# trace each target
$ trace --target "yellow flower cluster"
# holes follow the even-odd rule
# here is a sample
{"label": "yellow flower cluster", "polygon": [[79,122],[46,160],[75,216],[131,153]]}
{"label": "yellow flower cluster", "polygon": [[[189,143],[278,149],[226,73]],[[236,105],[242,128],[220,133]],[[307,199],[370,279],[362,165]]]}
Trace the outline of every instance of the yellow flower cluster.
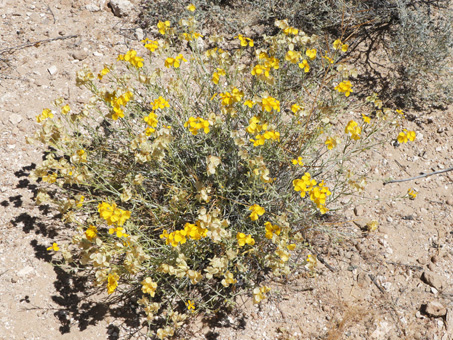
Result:
{"label": "yellow flower cluster", "polygon": [[408,190],[408,194],[410,199],[413,200],[416,198],[417,194],[417,192],[411,188],[409,189]]}
{"label": "yellow flower cluster", "polygon": [[301,57],[301,52],[291,50],[287,52],[285,56],[285,60],[290,62],[291,63],[295,64],[298,63]]}
{"label": "yellow flower cluster", "polygon": [[199,33],[195,32],[191,32],[187,33],[182,33],[181,37],[182,37],[183,40],[190,41],[194,40],[200,37],[202,37],[204,36]]}
{"label": "yellow flower cluster", "polygon": [[267,294],[270,290],[270,288],[266,286],[262,286],[264,287],[256,287],[253,291],[253,302],[256,304],[260,303],[260,302],[266,298],[266,292]]}
{"label": "yellow flower cluster", "polygon": [[143,40],[140,42],[144,43],[144,47],[148,49],[151,53],[152,52],[156,51],[159,47],[159,42],[157,41],[151,40],[147,38]]}
{"label": "yellow flower cluster", "polygon": [[220,76],[225,76],[226,74],[225,70],[221,68],[216,68],[217,72],[214,72],[212,78],[212,82],[216,84],[216,86],[219,82],[220,78]]}
{"label": "yellow flower cluster", "polygon": [[109,295],[113,293],[116,289],[118,285],[119,275],[115,273],[112,273],[108,275],[108,279],[107,280],[108,282],[107,287],[108,293]]}
{"label": "yellow flower cluster", "polygon": [[113,97],[110,102],[113,111],[112,116],[112,120],[116,120],[119,118],[123,118],[124,116],[124,112],[122,108],[123,105],[123,107],[133,98],[133,94],[131,91],[127,91],[127,92],[123,94],[119,97],[113,96]]}
{"label": "yellow flower cluster", "polygon": [[153,297],[155,296],[155,292],[157,288],[157,283],[153,281],[150,277],[147,277],[141,282],[142,286],[142,292],[145,294],[150,294],[152,298]]}
{"label": "yellow flower cluster", "polygon": [[90,225],[85,232],[85,234],[86,238],[90,241],[94,239],[97,235],[97,227],[92,225]]}
{"label": "yellow flower cluster", "polygon": [[249,121],[249,124],[246,130],[249,134],[254,134],[258,133],[262,131],[266,131],[268,128],[268,127],[267,123],[259,124],[261,122],[259,118],[257,116],[253,116]]}
{"label": "yellow flower cluster", "polygon": [[240,42],[241,46],[245,47],[248,46],[253,47],[254,45],[254,41],[252,39],[242,36],[244,35],[239,34],[239,35],[234,38],[236,38],[240,40]]}
{"label": "yellow flower cluster", "polygon": [[204,120],[203,118],[198,118],[190,117],[188,121],[184,123],[184,127],[189,127],[189,131],[194,135],[198,135],[199,130],[203,129],[203,131],[207,134],[210,130],[209,126],[210,124],[208,120]]}
{"label": "yellow flower cluster", "polygon": [[325,146],[326,145],[328,150],[331,150],[337,146],[337,142],[338,142],[336,138],[329,137],[325,142]]}
{"label": "yellow flower cluster", "polygon": [[256,148],[256,146],[264,145],[266,140],[271,140],[280,141],[280,133],[276,131],[272,130],[270,130],[260,135],[256,135],[254,138],[256,139],[250,139],[251,142],[253,142],[253,144]]}
{"label": "yellow flower cluster", "polygon": [[238,232],[236,237],[239,247],[242,247],[246,245],[244,244],[248,244],[252,246],[255,244],[255,240],[250,236],[252,235],[247,235],[241,232]]}
{"label": "yellow flower cluster", "polygon": [[312,60],[316,59],[317,51],[314,47],[313,49],[307,49],[306,52],[306,56],[307,56]]}
{"label": "yellow flower cluster", "polygon": [[407,129],[403,129],[403,131],[399,133],[398,137],[397,138],[398,143],[403,144],[403,143],[407,143],[409,141],[413,142],[416,138],[416,133],[413,131],[408,131]]}
{"label": "yellow flower cluster", "polygon": [[130,50],[124,55],[119,55],[117,59],[117,60],[122,61],[126,61],[136,68],[140,68],[143,67],[143,63],[144,59],[138,56],[137,57],[137,52],[134,50]]}
{"label": "yellow flower cluster", "polygon": [[38,123],[40,123],[45,120],[49,118],[53,118],[54,116],[51,110],[46,108],[47,109],[43,109],[42,113],[36,117]]}
{"label": "yellow flower cluster", "polygon": [[160,96],[151,103],[152,107],[153,110],[162,109],[166,107],[170,107],[169,102],[161,96]]}
{"label": "yellow flower cluster", "polygon": [[107,225],[113,225],[122,226],[131,215],[130,211],[126,211],[118,208],[114,202],[111,206],[108,202],[103,202],[98,205],[98,210],[100,217],[107,221]]}
{"label": "yellow flower cluster", "polygon": [[334,89],[341,93],[345,93],[345,96],[348,97],[353,90],[352,89],[352,85],[350,81],[343,81],[339,83]]}
{"label": "yellow flower cluster", "polygon": [[268,239],[272,239],[274,234],[279,235],[280,235],[281,231],[280,227],[277,225],[272,225],[271,222],[267,222],[264,224],[265,228],[265,237]]}
{"label": "yellow flower cluster", "polygon": [[244,93],[238,89],[234,87],[230,94],[230,92],[219,93],[219,97],[221,98],[221,105],[227,107],[229,107],[233,105],[233,104],[241,101],[244,95]]}
{"label": "yellow flower cluster", "polygon": [[153,128],[157,127],[158,121],[157,117],[154,111],[153,111],[149,113],[149,115],[143,118],[144,120],[150,127],[146,129],[145,133],[147,136],[151,135],[151,133],[155,132],[155,129]]}
{"label": "yellow flower cluster", "polygon": [[299,31],[297,28],[291,27],[285,27],[287,28],[283,29],[283,33],[286,35],[296,35],[300,32]]}
{"label": "yellow flower cluster", "polygon": [[100,80],[102,80],[104,76],[110,72],[110,71],[109,67],[105,66],[104,67],[99,73],[98,76],[99,81]]}
{"label": "yellow flower cluster", "polygon": [[170,244],[174,247],[178,246],[178,244],[183,244],[187,242],[187,238],[194,240],[199,240],[202,238],[206,237],[207,233],[207,229],[200,226],[198,222],[197,224],[185,223],[184,229],[175,231],[169,234],[166,228],[160,236],[161,239],[166,239],[166,245]]}
{"label": "yellow flower cluster", "polygon": [[342,52],[347,52],[349,45],[347,44],[343,44],[340,39],[336,39],[333,44],[333,48],[336,50],[341,49]]}
{"label": "yellow flower cluster", "polygon": [[255,204],[248,209],[251,211],[250,217],[252,221],[256,221],[259,217],[265,213],[265,209],[262,207],[256,204]]}
{"label": "yellow flower cluster", "polygon": [[165,67],[169,68],[172,67],[176,68],[176,69],[180,67],[181,60],[185,62],[187,62],[187,60],[182,56],[184,55],[180,54],[174,58],[170,57],[165,60]]}
{"label": "yellow flower cluster", "polygon": [[157,25],[157,27],[159,31],[160,34],[165,35],[170,27],[170,21],[164,21],[166,22],[159,21]]}
{"label": "yellow flower cluster", "polygon": [[258,103],[261,107],[263,111],[271,112],[273,110],[280,112],[280,102],[274,98],[269,96],[266,98],[262,98],[260,102],[258,102]]}
{"label": "yellow flower cluster", "polygon": [[361,139],[360,138],[361,132],[361,127],[357,125],[359,124],[353,120],[352,120],[350,121],[349,121],[345,129],[345,133],[349,135],[352,139],[357,140]]}
{"label": "yellow flower cluster", "polygon": [[270,70],[273,69],[279,69],[279,59],[278,59],[274,57],[269,57],[267,53],[265,52],[260,52],[258,55],[258,60],[264,60],[261,62],[262,63],[257,65],[252,69],[251,74],[257,77],[258,79],[270,82],[272,83],[273,78],[270,74]]}
{"label": "yellow flower cluster", "polygon": [[293,184],[295,192],[300,192],[301,197],[305,197],[307,192],[309,193],[311,199],[316,205],[322,214],[326,213],[329,210],[325,207],[326,201],[326,197],[331,195],[329,188],[325,186],[324,182],[317,184],[316,180],[312,179],[310,174],[308,172],[303,175],[301,179],[297,179],[293,180]]}
{"label": "yellow flower cluster", "polygon": [[304,164],[302,160],[302,157],[299,156],[297,159],[294,159],[291,161],[293,165],[296,165],[303,166]]}

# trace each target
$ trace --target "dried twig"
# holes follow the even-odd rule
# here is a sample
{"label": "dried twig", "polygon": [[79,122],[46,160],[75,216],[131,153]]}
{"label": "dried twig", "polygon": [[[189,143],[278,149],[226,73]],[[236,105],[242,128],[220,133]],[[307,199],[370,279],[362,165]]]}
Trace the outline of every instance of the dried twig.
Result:
{"label": "dried twig", "polygon": [[394,180],[386,181],[383,183],[384,185],[392,183],[400,182],[404,182],[416,179],[427,177],[433,175],[442,173],[446,172],[451,171],[453,170],[453,167],[446,169],[432,172],[430,173],[423,173],[422,175],[410,178],[398,180]]}
{"label": "dried twig", "polygon": [[318,260],[327,267],[330,271],[335,272],[336,270],[337,269],[333,267],[326,262],[320,255],[316,255]]}
{"label": "dried twig", "polygon": [[368,275],[371,280],[380,291],[383,294],[385,294],[385,292],[383,288],[378,284],[375,278],[372,274],[368,274]]}
{"label": "dried twig", "polygon": [[68,35],[70,36],[65,36],[47,39],[41,40],[35,42],[31,42],[16,46],[0,50],[0,55],[7,53],[11,53],[17,50],[33,46],[37,47],[42,44],[58,40],[63,40],[67,39],[76,38],[79,36],[77,35]]}

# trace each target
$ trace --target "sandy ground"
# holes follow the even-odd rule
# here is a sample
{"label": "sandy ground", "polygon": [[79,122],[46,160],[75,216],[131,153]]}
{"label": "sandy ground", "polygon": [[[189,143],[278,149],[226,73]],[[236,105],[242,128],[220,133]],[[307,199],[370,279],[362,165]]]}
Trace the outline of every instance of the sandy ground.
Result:
{"label": "sandy ground", "polygon": [[[345,211],[343,220],[352,237],[333,244],[326,235],[320,235],[316,243],[319,253],[331,269],[320,262],[316,278],[301,277],[288,284],[273,284],[273,296],[258,308],[245,300],[241,311],[208,324],[199,321],[186,328],[185,339],[453,339],[453,193],[453,171],[413,181],[383,186],[382,180],[389,177],[404,178],[453,166],[453,112],[451,106],[447,111],[415,113],[416,119],[406,127],[417,132],[418,141],[395,148],[389,145],[368,155],[363,163],[375,181],[367,187],[367,199],[356,200],[355,209]],[[85,63],[98,69],[131,46],[138,48],[140,35],[134,22],[136,12],[125,18],[116,18],[103,1],[36,0],[2,0],[0,6],[0,163],[0,339],[105,339],[140,338],[140,332],[134,335],[134,318],[104,304],[85,302],[75,283],[50,263],[51,258],[46,249],[52,242],[67,239],[72,233],[51,219],[55,212],[38,209],[32,199],[35,187],[27,177],[31,169],[42,160],[42,153],[37,146],[25,144],[25,136],[31,135],[37,127],[35,117],[57,97],[63,97],[73,107],[80,107],[86,97],[75,85],[75,71]],[[361,233],[358,226],[374,219],[381,223],[376,233]],[[402,199],[410,187],[420,192],[415,200]],[[59,39],[35,44],[38,40]]]}

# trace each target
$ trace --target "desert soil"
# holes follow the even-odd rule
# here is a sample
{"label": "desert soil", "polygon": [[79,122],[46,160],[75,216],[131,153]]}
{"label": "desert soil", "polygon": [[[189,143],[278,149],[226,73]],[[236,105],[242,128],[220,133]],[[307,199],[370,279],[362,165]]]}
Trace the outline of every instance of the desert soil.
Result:
{"label": "desert soil", "polygon": [[[238,299],[240,310],[233,315],[221,317],[214,323],[196,322],[185,329],[185,339],[453,339],[453,171],[408,182],[383,185],[383,180],[389,177],[404,178],[453,166],[453,112],[451,106],[447,111],[413,112],[415,119],[407,122],[406,128],[417,131],[417,141],[396,147],[389,144],[369,154],[361,164],[375,181],[367,185],[366,199],[360,198],[342,214],[342,231],[346,233],[342,240],[332,240],[327,234],[320,234],[315,244],[326,265],[320,262],[315,277],[301,276],[286,284],[274,283],[272,296],[258,308],[245,299]],[[72,233],[52,218],[57,212],[40,209],[34,205],[33,196],[36,188],[27,177],[33,167],[42,161],[42,151],[39,146],[25,144],[25,137],[32,135],[37,127],[36,116],[56,98],[62,97],[75,109],[85,102],[87,94],[75,86],[75,72],[85,63],[97,71],[129,48],[140,50],[142,34],[135,22],[138,10],[123,18],[116,18],[103,0],[0,0],[0,172],[0,339],[103,339],[144,338],[141,331],[136,330],[133,316],[109,305],[85,301],[74,283],[57,267],[51,264],[52,257],[45,249],[53,243],[69,239]],[[379,229],[373,233],[362,232],[360,227],[372,220],[379,220]],[[414,201],[403,197],[411,187],[419,192]]]}

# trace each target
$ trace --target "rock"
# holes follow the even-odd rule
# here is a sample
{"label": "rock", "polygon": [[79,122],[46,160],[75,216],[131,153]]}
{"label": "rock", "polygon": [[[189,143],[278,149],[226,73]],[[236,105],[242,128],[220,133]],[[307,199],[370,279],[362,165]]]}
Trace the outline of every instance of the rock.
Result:
{"label": "rock", "polygon": [[134,33],[135,38],[140,41],[144,39],[144,33],[143,29],[139,28],[137,28]]}
{"label": "rock", "polygon": [[435,255],[431,257],[431,262],[435,264],[439,261],[439,257],[436,255]]}
{"label": "rock", "polygon": [[110,0],[109,4],[112,9],[114,15],[118,17],[122,17],[130,15],[129,14],[133,9],[133,4],[127,0]]}
{"label": "rock", "polygon": [[449,198],[451,199],[447,199],[446,203],[451,206],[453,206],[453,199]]}
{"label": "rock", "polygon": [[87,52],[86,52],[82,50],[77,50],[79,51],[75,51],[72,55],[73,58],[77,60],[81,61],[87,58],[88,56]]}
{"label": "rock", "polygon": [[428,270],[429,271],[424,271],[424,272],[421,277],[422,281],[423,281],[436,289],[441,291],[446,285],[444,281],[443,277],[433,272]]}
{"label": "rock", "polygon": [[19,271],[18,270],[17,274],[19,277],[23,277],[27,276],[31,274],[35,271],[33,267],[29,266],[25,267]]}
{"label": "rock", "polygon": [[9,119],[10,122],[14,125],[16,125],[22,121],[22,117],[20,115],[16,114],[12,114]]}
{"label": "rock", "polygon": [[425,311],[428,315],[436,317],[440,317],[446,315],[447,311],[445,307],[439,302],[435,301],[430,301],[426,306]]}
{"label": "rock", "polygon": [[54,65],[53,65],[46,70],[48,71],[50,75],[55,75],[58,71],[57,67]]}
{"label": "rock", "polygon": [[448,308],[450,309],[447,310],[446,319],[446,327],[447,331],[451,338],[453,338],[453,309]]}
{"label": "rock", "polygon": [[361,206],[356,207],[354,209],[354,213],[356,216],[360,216],[363,215],[363,207]]}
{"label": "rock", "polygon": [[86,10],[90,11],[91,12],[97,12],[101,10],[99,7],[93,4],[89,4],[85,6]]}

